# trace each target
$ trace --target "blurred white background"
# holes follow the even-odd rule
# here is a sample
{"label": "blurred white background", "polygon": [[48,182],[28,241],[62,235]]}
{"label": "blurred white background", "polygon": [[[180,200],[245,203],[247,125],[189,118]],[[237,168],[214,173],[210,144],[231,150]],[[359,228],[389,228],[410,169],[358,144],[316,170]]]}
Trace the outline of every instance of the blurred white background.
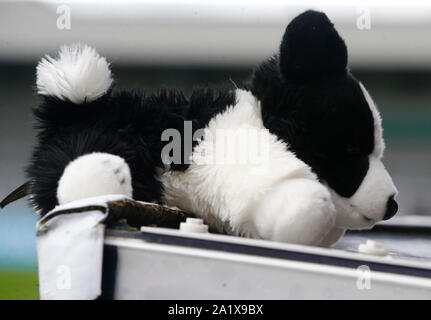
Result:
{"label": "blurred white background", "polygon": [[[116,63],[124,64],[149,63],[174,65],[178,64],[205,65],[249,66],[255,64],[275,51],[287,23],[298,14],[307,9],[323,10],[336,25],[341,34],[347,41],[350,53],[351,66],[365,68],[431,68],[431,43],[430,39],[431,19],[431,1],[363,1],[341,0],[337,1],[229,0],[191,0],[187,1],[161,0],[128,0],[102,1],[90,0],[84,1],[70,0],[66,1],[2,2],[0,9],[0,34],[1,44],[0,59],[10,61],[31,61],[48,52],[55,52],[59,44],[80,41],[92,44],[105,54],[115,58]],[[61,18],[70,15],[70,29],[58,29],[58,23],[64,27]]]}

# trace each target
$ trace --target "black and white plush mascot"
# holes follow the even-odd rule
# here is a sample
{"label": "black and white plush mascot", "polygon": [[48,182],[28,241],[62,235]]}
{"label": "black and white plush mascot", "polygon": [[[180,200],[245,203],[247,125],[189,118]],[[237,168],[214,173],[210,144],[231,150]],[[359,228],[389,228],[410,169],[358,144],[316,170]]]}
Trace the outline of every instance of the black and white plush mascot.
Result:
{"label": "black and white plush mascot", "polygon": [[381,160],[384,148],[380,115],[369,93],[347,70],[347,48],[325,13],[307,11],[294,19],[288,26],[282,40],[279,53],[258,66],[244,89],[232,88],[196,90],[188,97],[174,90],[164,90],[151,94],[130,91],[114,92],[112,76],[107,61],[86,44],[62,47],[57,58],[45,57],[37,66],[37,88],[43,102],[34,111],[40,132],[28,171],[31,202],[43,216],[57,205],[88,197],[109,194],[123,194],[138,200],[166,204],[196,214],[217,230],[231,234],[301,244],[328,246],[339,240],[346,229],[371,228],[376,222],[392,217],[397,211],[396,197],[397,191]]}

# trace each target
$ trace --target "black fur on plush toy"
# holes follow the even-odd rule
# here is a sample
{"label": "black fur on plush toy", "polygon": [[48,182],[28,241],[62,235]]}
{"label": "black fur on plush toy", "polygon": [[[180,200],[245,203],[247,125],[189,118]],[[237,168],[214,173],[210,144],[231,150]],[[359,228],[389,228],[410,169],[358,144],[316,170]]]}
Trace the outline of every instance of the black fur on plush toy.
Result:
{"label": "black fur on plush toy", "polygon": [[[33,153],[30,166],[26,169],[30,180],[31,195],[30,202],[43,215],[53,209],[58,203],[57,191],[59,182],[67,165],[80,156],[92,153],[105,153],[115,155],[124,159],[130,169],[131,180],[133,193],[128,195],[143,201],[161,203],[162,189],[161,180],[156,178],[158,168],[164,168],[160,154],[165,142],[160,138],[164,129],[173,128],[184,134],[184,121],[192,118],[195,130],[205,127],[213,115],[235,103],[235,96],[233,90],[196,89],[188,100],[182,93],[175,90],[162,89],[158,93],[148,94],[138,91],[122,91],[114,94],[109,90],[101,97],[93,101],[88,99],[80,104],[71,103],[66,97],[62,98],[41,95],[42,103],[33,111],[39,128],[38,143]],[[172,170],[184,170],[188,165],[181,163],[171,164]],[[90,192],[77,183],[76,192]],[[84,51],[89,47],[79,47],[73,48],[62,49]],[[95,189],[93,195],[97,195],[101,192]],[[91,180],[89,177],[85,177],[88,185]]]}
{"label": "black fur on plush toy", "polygon": [[[33,153],[31,164],[26,171],[30,177],[31,199],[32,204],[43,215],[53,209],[58,203],[57,194],[58,184],[67,165],[80,156],[95,152],[111,154],[121,157],[129,166],[132,179],[133,198],[158,203],[162,189],[162,185],[155,177],[157,167],[162,167],[162,162],[159,155],[162,146],[161,133],[167,127],[182,127],[184,119],[180,110],[186,106],[187,101],[181,93],[173,91],[163,91],[158,94],[147,96],[143,93],[133,92],[108,93],[93,101],[88,101],[78,104],[54,96],[42,96],[42,102],[34,111],[39,131],[38,144]],[[77,193],[82,187],[77,183]],[[120,182],[124,177],[120,176]]]}
{"label": "black fur on plush toy", "polygon": [[[371,228],[377,221],[390,218],[398,210],[394,198],[397,191],[381,161],[384,148],[380,115],[365,87],[350,74],[347,68],[347,47],[325,14],[308,10],[294,19],[288,26],[282,40],[279,53],[258,66],[244,90],[233,88],[196,90],[188,97],[174,90],[163,90],[155,94],[129,91],[114,92],[108,63],[91,48],[83,45],[63,47],[56,59],[47,56],[37,67],[37,86],[43,102],[34,111],[39,130],[38,141],[27,171],[30,182],[29,190],[32,204],[41,214],[45,214],[57,205],[87,197],[108,194],[125,194],[137,200],[155,202],[175,206],[204,218],[213,228],[232,234],[288,242],[316,245],[331,245],[348,229]],[[161,157],[167,142],[160,139],[165,129],[173,129],[186,136],[184,121],[191,121],[193,134],[205,128],[199,139],[193,139],[193,149],[188,153],[180,140],[182,160],[192,157],[191,162],[166,163]],[[236,153],[253,157],[237,162],[222,162]],[[243,132],[256,134],[251,139],[241,140]]]}

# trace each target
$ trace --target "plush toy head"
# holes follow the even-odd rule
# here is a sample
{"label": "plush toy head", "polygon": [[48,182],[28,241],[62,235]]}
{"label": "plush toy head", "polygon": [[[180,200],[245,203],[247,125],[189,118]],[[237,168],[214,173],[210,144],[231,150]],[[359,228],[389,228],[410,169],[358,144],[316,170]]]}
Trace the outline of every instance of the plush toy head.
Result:
{"label": "plush toy head", "polygon": [[363,85],[353,77],[347,69],[347,47],[325,14],[313,11],[308,11],[296,17],[288,26],[281,44],[279,54],[265,62],[256,70],[251,83],[251,90],[262,102],[262,113],[265,125],[269,130],[288,143],[291,149],[297,156],[311,167],[321,181],[329,187],[337,212],[337,226],[344,228],[369,228],[378,221],[388,219],[396,213],[397,205],[394,198],[398,192],[381,161],[384,149],[380,115],[371,97]]}

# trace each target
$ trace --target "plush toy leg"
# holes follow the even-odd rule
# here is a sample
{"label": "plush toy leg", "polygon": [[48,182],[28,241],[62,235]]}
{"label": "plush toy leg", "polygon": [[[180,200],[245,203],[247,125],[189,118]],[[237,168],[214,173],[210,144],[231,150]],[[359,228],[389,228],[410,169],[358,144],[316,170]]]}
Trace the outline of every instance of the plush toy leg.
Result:
{"label": "plush toy leg", "polygon": [[287,180],[281,182],[263,196],[252,209],[251,216],[253,217],[256,230],[261,238],[277,241],[310,245],[317,245],[322,242],[330,230],[334,227],[335,221],[335,210],[331,200],[329,191],[317,181],[309,179],[299,178]]}
{"label": "plush toy leg", "polygon": [[65,203],[84,198],[110,194],[123,194],[132,197],[132,191],[131,176],[129,167],[123,158],[111,154],[103,153],[93,153],[81,156],[69,163],[59,181],[57,192],[57,197],[60,205]]}

